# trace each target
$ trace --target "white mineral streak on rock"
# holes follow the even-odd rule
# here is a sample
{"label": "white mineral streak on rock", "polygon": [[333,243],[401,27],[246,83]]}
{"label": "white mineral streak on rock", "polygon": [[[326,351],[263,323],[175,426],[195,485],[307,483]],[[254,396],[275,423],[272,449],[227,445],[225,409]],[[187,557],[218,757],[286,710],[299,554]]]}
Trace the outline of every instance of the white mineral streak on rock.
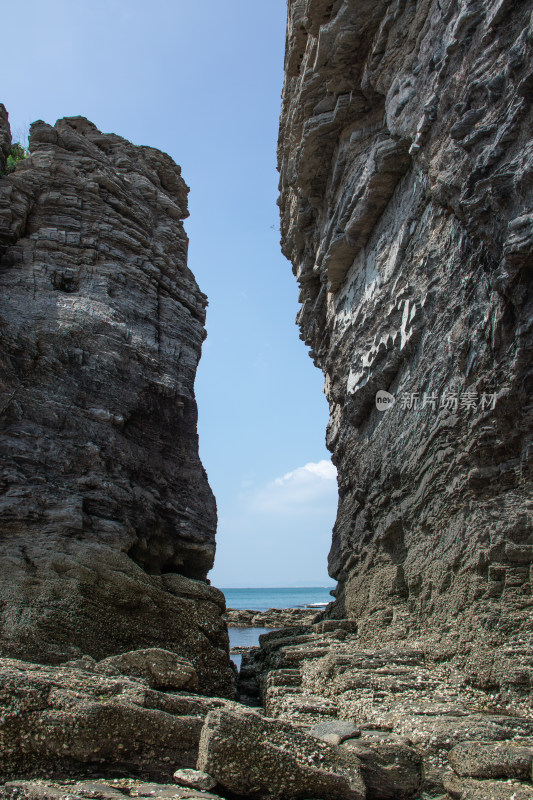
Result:
{"label": "white mineral streak on rock", "polygon": [[[532,301],[530,271],[533,257],[531,3],[422,0],[418,2],[290,0],[278,156],[279,160],[282,245],[300,285],[299,326],[316,364],[323,370],[330,413],[327,440],[339,473],[340,500],[329,561],[330,574],[340,582],[332,615],[359,619],[360,635],[371,643],[427,635],[448,658],[460,654],[471,677],[481,685],[526,690],[532,682],[530,556],[515,555],[532,544],[531,479]],[[375,407],[376,392],[387,391],[397,400],[384,411]]]}

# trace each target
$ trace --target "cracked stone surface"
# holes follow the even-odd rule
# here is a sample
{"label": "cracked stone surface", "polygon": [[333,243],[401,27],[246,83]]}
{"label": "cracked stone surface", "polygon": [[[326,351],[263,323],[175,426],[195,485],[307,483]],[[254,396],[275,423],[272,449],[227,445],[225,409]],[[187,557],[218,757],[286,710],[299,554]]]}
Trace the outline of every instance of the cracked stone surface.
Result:
{"label": "cracked stone surface", "polygon": [[260,695],[269,716],[323,739],[359,760],[368,800],[428,800],[449,791],[447,798],[512,798],[511,786],[517,793],[515,799],[532,796],[533,721],[530,699],[515,693],[505,701],[482,689],[471,686],[460,670],[448,662],[435,661],[431,641],[419,641],[417,649],[407,643],[390,644],[379,649],[367,649],[358,633],[348,633],[340,628],[323,632],[318,622],[295,636],[290,628],[260,636],[260,646],[243,655],[240,686],[244,697]]}
{"label": "cracked stone surface", "polygon": [[195,768],[204,718],[215,708],[237,706],[232,701],[173,690],[163,691],[151,689],[149,680],[134,676],[102,674],[99,664],[81,666],[36,664],[10,659],[0,659],[0,781],[16,780],[20,778],[62,778],[136,776],[158,781],[171,781],[176,768]]}

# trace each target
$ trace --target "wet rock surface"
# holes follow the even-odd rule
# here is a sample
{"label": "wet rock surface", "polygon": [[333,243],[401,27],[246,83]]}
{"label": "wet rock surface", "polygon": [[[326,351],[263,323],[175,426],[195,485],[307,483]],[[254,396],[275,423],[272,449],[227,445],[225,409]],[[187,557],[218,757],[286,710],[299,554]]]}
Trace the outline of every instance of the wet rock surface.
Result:
{"label": "wet rock surface", "polygon": [[[533,260],[532,129],[532,53],[531,2],[426,0],[416,3],[290,0],[279,152],[282,245],[300,285],[299,330],[323,373],[331,413],[326,440],[338,470],[339,504],[329,559],[330,575],[338,580],[336,600],[327,615],[355,619],[368,646],[432,635],[434,652],[454,661],[482,688],[529,694],[533,675],[531,620],[532,517],[531,513],[532,349],[533,298],[530,273]],[[386,404],[376,405],[377,391],[385,391]]]}
{"label": "wet rock surface", "polygon": [[[201,691],[232,696],[223,595],[205,583],[215,551],[216,505],[198,454],[194,379],[203,340],[206,301],[187,265],[187,238],[181,221],[187,216],[187,191],[178,166],[167,155],[149,147],[135,146],[115,134],[103,134],[85,118],[60,119],[53,127],[39,120],[30,127],[30,157],[19,162],[13,172],[0,178],[0,479],[0,553],[5,567],[0,578],[0,655],[54,664],[88,655],[96,659],[148,646],[171,650],[194,664]],[[0,111],[0,150],[11,139],[4,107]]]}

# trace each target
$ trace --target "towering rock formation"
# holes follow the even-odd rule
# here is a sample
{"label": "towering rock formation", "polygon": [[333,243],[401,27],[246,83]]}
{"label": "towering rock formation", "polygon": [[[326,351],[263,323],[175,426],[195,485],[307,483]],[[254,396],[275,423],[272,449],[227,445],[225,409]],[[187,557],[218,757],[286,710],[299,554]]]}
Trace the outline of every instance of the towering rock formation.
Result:
{"label": "towering rock formation", "polygon": [[[39,121],[31,126],[30,157],[0,179],[0,444],[1,464],[0,545],[3,567],[0,579],[0,654],[53,664],[85,654],[98,658],[146,646],[168,648],[191,660],[199,674],[201,691],[226,694],[232,691],[223,595],[204,582],[215,553],[216,505],[198,454],[197,413],[193,385],[203,339],[206,301],[187,265],[187,238],[181,221],[187,216],[187,188],[173,159],[152,148],[135,146],[118,136],[103,134],[82,117],[60,119],[54,127]],[[0,144],[4,161],[11,145],[6,112],[0,106]]]}
{"label": "towering rock formation", "polygon": [[[331,615],[358,618],[363,641],[432,635],[442,657],[460,653],[473,678],[485,686],[498,685],[504,673],[507,682],[525,688],[532,681],[531,632],[533,539],[531,521],[532,323],[533,305],[530,272],[533,261],[532,0],[290,0],[279,149],[282,243],[301,287],[299,325],[315,362],[324,372],[331,417],[326,438],[339,474],[339,504],[329,561],[330,573],[339,583]],[[377,409],[375,397],[382,389],[395,399]]]}

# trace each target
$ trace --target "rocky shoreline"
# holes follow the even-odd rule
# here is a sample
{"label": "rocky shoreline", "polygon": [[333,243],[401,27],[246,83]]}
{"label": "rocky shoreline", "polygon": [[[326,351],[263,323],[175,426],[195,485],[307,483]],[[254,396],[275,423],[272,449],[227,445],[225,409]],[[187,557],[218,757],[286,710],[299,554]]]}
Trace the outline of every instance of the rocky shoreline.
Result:
{"label": "rocky shoreline", "polygon": [[356,631],[352,620],[327,620],[308,626],[271,632],[260,637],[260,646],[243,655],[239,684],[241,700],[261,703],[267,716],[303,728],[345,753],[358,758],[368,798],[415,798],[449,800],[513,800],[532,798],[533,726],[529,689],[517,694],[510,675],[508,687],[496,692],[474,686],[453,661],[442,661],[430,640],[388,643],[380,648],[368,646]]}
{"label": "rocky shoreline", "polygon": [[223,616],[229,627],[242,628],[281,628],[292,627],[304,624],[310,624],[315,621],[320,612],[319,608],[295,608],[281,609],[273,608],[263,611],[259,611],[247,609],[236,609],[228,608]]}
{"label": "rocky shoreline", "polygon": [[0,797],[11,800],[117,800],[126,797],[176,799],[187,798],[289,798],[317,797],[332,800],[532,800],[533,721],[529,691],[492,693],[470,684],[456,664],[436,658],[429,641],[401,642],[371,649],[361,638],[352,620],[326,620],[280,629],[260,636],[260,646],[245,653],[237,685],[239,701],[197,694],[198,677],[191,663],[157,647],[96,661],[88,657],[53,667],[8,659],[0,659]]}
{"label": "rocky shoreline", "polygon": [[[324,377],[330,416],[326,440],[338,473],[339,501],[328,570],[338,584],[328,609],[226,610],[224,595],[207,581],[215,553],[216,504],[199,456],[194,379],[205,331],[206,300],[187,265],[187,188],[178,166],[164,153],[101,132],[83,116],[32,124],[28,156],[0,179],[0,343],[2,468],[0,610],[0,800],[124,800],[128,798],[241,800],[533,800],[533,568],[531,481],[533,298],[530,275],[533,262],[532,0],[357,0],[290,0],[278,158],[282,246],[300,285],[299,329]],[[243,653],[240,672],[230,663],[228,628],[273,628]],[[0,103],[0,168],[5,168],[12,148],[7,113]]]}

